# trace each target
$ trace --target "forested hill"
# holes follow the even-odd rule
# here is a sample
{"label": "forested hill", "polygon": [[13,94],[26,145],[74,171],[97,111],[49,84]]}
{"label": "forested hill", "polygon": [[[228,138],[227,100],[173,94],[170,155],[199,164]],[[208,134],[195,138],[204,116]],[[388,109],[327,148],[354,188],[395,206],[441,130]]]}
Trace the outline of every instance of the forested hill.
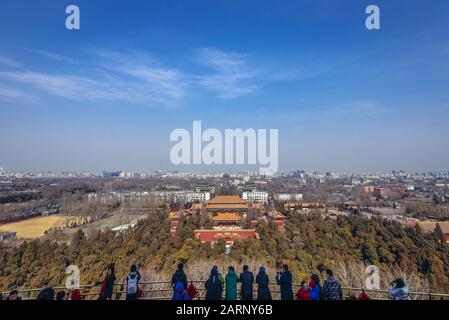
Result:
{"label": "forested hill", "polygon": [[224,274],[226,265],[233,265],[239,268],[246,262],[255,272],[259,265],[267,266],[268,271],[273,273],[275,267],[281,263],[288,263],[297,282],[313,273],[320,273],[329,266],[345,286],[363,287],[366,265],[375,264],[380,268],[381,283],[384,288],[395,276],[402,276],[411,284],[412,289],[439,292],[449,292],[449,245],[440,242],[438,236],[431,234],[425,235],[414,229],[401,227],[398,223],[375,219],[369,220],[359,217],[340,217],[336,220],[324,219],[319,216],[303,216],[296,214],[288,216],[285,233],[272,224],[259,223],[257,229],[260,239],[236,241],[228,257],[225,253],[224,243],[220,242],[212,247],[208,244],[201,244],[193,237],[193,230],[200,225],[200,217],[182,221],[175,238],[170,238],[167,214],[160,213],[140,222],[137,227],[122,234],[115,234],[110,231],[100,232],[87,240],[82,230],[77,232],[69,245],[47,241],[24,242],[19,248],[12,250],[0,249],[0,289],[4,291],[14,288],[31,288],[64,285],[66,276],[65,268],[72,263],[81,269],[81,284],[92,284],[102,279],[106,264],[115,261],[117,278],[122,280],[133,263],[139,266],[144,279],[150,280],[168,278],[178,261],[186,261],[186,271],[189,277],[196,279],[205,278],[212,264],[217,264]]}

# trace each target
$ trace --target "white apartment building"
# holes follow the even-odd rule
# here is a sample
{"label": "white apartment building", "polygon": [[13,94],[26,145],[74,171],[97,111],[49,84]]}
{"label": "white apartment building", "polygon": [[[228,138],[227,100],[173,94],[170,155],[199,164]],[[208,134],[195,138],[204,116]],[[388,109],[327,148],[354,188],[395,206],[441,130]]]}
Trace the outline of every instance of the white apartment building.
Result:
{"label": "white apartment building", "polygon": [[303,194],[299,193],[281,193],[277,194],[274,194],[273,196],[276,201],[284,202],[291,201],[302,201],[303,199]]}
{"label": "white apartment building", "polygon": [[210,200],[210,195],[212,195],[208,192],[188,192],[190,193],[186,193],[186,195],[185,202],[189,202],[193,203],[194,202],[198,202],[202,203],[206,202]]}
{"label": "white apartment building", "polygon": [[242,195],[242,199],[252,203],[259,203],[264,204],[268,203],[268,193],[266,192],[260,191],[256,191],[254,192],[243,192]]}

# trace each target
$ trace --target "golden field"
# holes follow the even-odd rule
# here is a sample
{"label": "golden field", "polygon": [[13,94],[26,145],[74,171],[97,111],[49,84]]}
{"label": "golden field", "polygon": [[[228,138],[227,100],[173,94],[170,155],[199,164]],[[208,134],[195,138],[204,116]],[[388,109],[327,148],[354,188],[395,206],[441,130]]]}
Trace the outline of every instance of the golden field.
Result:
{"label": "golden field", "polygon": [[11,223],[3,225],[0,225],[0,232],[6,231],[17,232],[17,238],[36,238],[44,235],[44,232],[66,220],[69,217],[65,216],[42,216],[18,222]]}

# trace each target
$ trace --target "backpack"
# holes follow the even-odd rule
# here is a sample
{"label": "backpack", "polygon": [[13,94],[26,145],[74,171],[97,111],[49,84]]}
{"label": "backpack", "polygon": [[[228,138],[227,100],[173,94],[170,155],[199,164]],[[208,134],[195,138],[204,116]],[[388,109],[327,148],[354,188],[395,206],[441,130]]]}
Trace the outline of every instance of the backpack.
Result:
{"label": "backpack", "polygon": [[218,276],[219,282],[223,285],[225,283],[225,279],[223,277],[221,273],[220,272]]}
{"label": "backpack", "polygon": [[136,294],[138,290],[138,277],[136,274],[134,278],[132,278],[129,276],[128,275],[127,284],[127,293],[130,294]]}

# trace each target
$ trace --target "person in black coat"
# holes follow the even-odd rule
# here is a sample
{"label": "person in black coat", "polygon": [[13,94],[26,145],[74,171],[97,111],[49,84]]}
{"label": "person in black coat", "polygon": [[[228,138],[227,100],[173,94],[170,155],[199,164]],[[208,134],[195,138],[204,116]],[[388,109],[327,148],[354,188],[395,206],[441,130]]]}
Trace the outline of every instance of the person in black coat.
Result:
{"label": "person in black coat", "polygon": [[239,280],[242,284],[241,285],[241,299],[244,300],[253,300],[253,291],[252,293],[253,287],[254,277],[252,272],[248,271],[248,267],[249,266],[245,265],[243,267],[243,271],[240,275]]}
{"label": "person in black coat", "polygon": [[102,284],[100,291],[99,300],[112,300],[113,291],[115,282],[116,281],[115,270],[115,266],[113,263],[109,264],[106,271],[106,275],[102,283]]}
{"label": "person in black coat", "polygon": [[172,274],[172,278],[171,283],[175,293],[176,291],[176,289],[175,288],[178,283],[182,283],[184,288],[187,288],[188,284],[187,283],[187,278],[185,272],[183,271],[183,267],[184,267],[183,263],[179,263],[177,269],[173,275]]}
{"label": "person in black coat", "polygon": [[219,278],[218,268],[212,268],[211,273],[208,279],[205,283],[206,294],[205,299],[206,300],[222,300],[222,294],[223,288],[222,283]]}
{"label": "person in black coat", "polygon": [[55,294],[55,292],[53,288],[49,287],[40,291],[36,298],[36,300],[54,300]]}
{"label": "person in black coat", "polygon": [[258,300],[272,300],[271,291],[270,293],[269,284],[269,278],[263,266],[261,266],[259,270],[259,273],[257,274],[255,282],[258,284],[257,299]]}
{"label": "person in black coat", "polygon": [[292,279],[292,275],[290,271],[289,272],[288,267],[285,263],[282,267],[282,271],[277,273],[276,281],[278,285],[280,285],[281,300],[293,300]]}

